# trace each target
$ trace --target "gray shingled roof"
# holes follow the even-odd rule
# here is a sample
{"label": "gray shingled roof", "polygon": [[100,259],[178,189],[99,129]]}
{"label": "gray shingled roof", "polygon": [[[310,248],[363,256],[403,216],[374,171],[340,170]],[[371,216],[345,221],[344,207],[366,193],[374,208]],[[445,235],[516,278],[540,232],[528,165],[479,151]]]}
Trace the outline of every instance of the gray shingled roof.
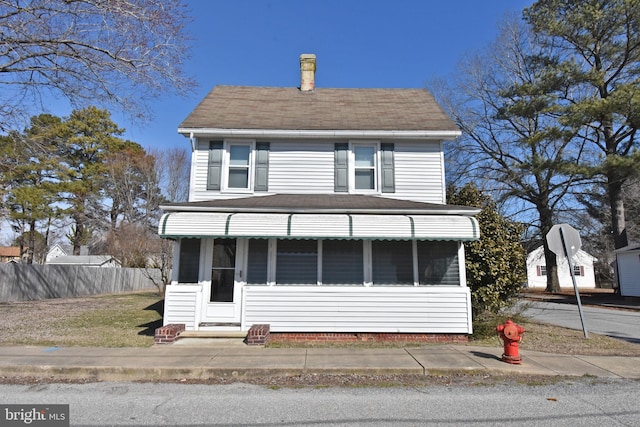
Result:
{"label": "gray shingled roof", "polygon": [[188,210],[209,211],[254,212],[276,212],[280,211],[295,212],[318,212],[339,211],[343,213],[367,212],[383,214],[392,213],[400,213],[445,214],[453,212],[464,215],[474,215],[478,213],[479,209],[472,207],[426,203],[364,195],[325,195],[315,194],[311,195],[299,194],[276,194],[278,195],[258,196],[240,198],[168,204],[160,207],[167,211],[184,211]]}
{"label": "gray shingled roof", "polygon": [[386,131],[458,131],[457,127],[444,112],[429,92],[423,89],[342,89],[318,88],[311,92],[303,92],[296,88],[236,86],[216,86],[180,125],[180,129],[200,129],[204,128],[231,129],[306,130],[363,130]]}

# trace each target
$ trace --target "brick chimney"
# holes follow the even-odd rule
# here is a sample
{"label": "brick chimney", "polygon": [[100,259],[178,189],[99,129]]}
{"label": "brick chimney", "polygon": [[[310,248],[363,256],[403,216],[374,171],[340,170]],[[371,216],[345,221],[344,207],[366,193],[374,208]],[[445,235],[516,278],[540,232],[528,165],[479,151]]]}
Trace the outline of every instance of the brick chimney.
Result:
{"label": "brick chimney", "polygon": [[301,77],[300,90],[304,92],[309,92],[315,89],[316,54],[301,54],[300,57],[300,63]]}

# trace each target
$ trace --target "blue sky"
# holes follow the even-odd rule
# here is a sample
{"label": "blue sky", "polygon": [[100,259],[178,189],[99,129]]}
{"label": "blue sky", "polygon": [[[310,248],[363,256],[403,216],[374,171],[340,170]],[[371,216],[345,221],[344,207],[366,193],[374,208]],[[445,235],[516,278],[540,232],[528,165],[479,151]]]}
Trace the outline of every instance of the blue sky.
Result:
{"label": "blue sky", "polygon": [[[498,23],[506,13],[520,14],[523,9],[532,4],[532,0],[312,0],[230,0],[226,1],[192,0],[188,2],[194,21],[187,29],[193,38],[191,57],[186,62],[186,71],[200,83],[196,92],[187,98],[169,97],[152,102],[153,121],[146,123],[137,123],[118,113],[113,114],[114,121],[127,130],[125,137],[149,148],[165,149],[176,146],[187,147],[188,141],[177,133],[178,125],[216,84],[297,87],[299,83],[299,54],[312,53],[317,55],[316,87],[339,87],[422,88],[430,78],[451,76],[460,57],[484,47],[496,37]],[[66,111],[51,113],[66,116]]]}
{"label": "blue sky", "polygon": [[[112,118],[119,126],[126,129],[125,137],[146,147],[163,150],[174,147],[189,148],[188,140],[177,133],[178,125],[216,84],[299,87],[299,54],[312,53],[317,55],[316,87],[423,88],[431,78],[451,75],[462,56],[484,47],[497,37],[497,23],[508,13],[520,14],[523,9],[532,4],[532,0],[227,0],[187,0],[194,20],[187,29],[193,39],[191,56],[186,62],[186,72],[197,80],[199,86],[193,94],[186,98],[168,96],[151,103],[154,120],[143,124],[113,110]],[[61,102],[51,101],[49,113],[59,116],[68,116],[71,108],[61,106]],[[7,232],[8,228],[0,223],[0,231]]]}

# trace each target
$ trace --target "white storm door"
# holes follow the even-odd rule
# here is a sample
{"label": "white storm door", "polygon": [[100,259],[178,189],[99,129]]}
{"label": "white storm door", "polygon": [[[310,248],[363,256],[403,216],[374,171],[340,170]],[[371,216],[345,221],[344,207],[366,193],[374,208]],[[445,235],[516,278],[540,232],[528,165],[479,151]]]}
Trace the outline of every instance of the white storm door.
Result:
{"label": "white storm door", "polygon": [[213,239],[213,246],[211,252],[211,273],[210,284],[206,293],[203,326],[240,326],[241,312],[241,298],[242,284],[241,271],[237,262],[238,256],[238,239]]}

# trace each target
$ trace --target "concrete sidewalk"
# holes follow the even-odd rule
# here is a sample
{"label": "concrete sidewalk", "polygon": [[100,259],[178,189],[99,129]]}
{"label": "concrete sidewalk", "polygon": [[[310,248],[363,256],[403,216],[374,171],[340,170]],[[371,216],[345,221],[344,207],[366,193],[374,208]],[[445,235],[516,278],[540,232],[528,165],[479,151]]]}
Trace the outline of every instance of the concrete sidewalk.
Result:
{"label": "concrete sidewalk", "polygon": [[544,375],[549,376],[586,376],[635,379],[640,379],[640,357],[580,356],[550,354],[532,351],[520,351],[523,361],[522,365],[511,365],[501,361],[502,348],[455,345],[438,345],[410,348],[269,348],[248,346],[238,339],[192,339],[184,338],[171,345],[157,345],[147,348],[44,347],[30,346],[0,346],[0,376],[32,376],[99,381],[146,381],[192,379],[204,379],[214,377],[242,377],[277,375],[294,375],[318,373],[341,374],[403,374],[438,375],[463,372],[472,373]]}

